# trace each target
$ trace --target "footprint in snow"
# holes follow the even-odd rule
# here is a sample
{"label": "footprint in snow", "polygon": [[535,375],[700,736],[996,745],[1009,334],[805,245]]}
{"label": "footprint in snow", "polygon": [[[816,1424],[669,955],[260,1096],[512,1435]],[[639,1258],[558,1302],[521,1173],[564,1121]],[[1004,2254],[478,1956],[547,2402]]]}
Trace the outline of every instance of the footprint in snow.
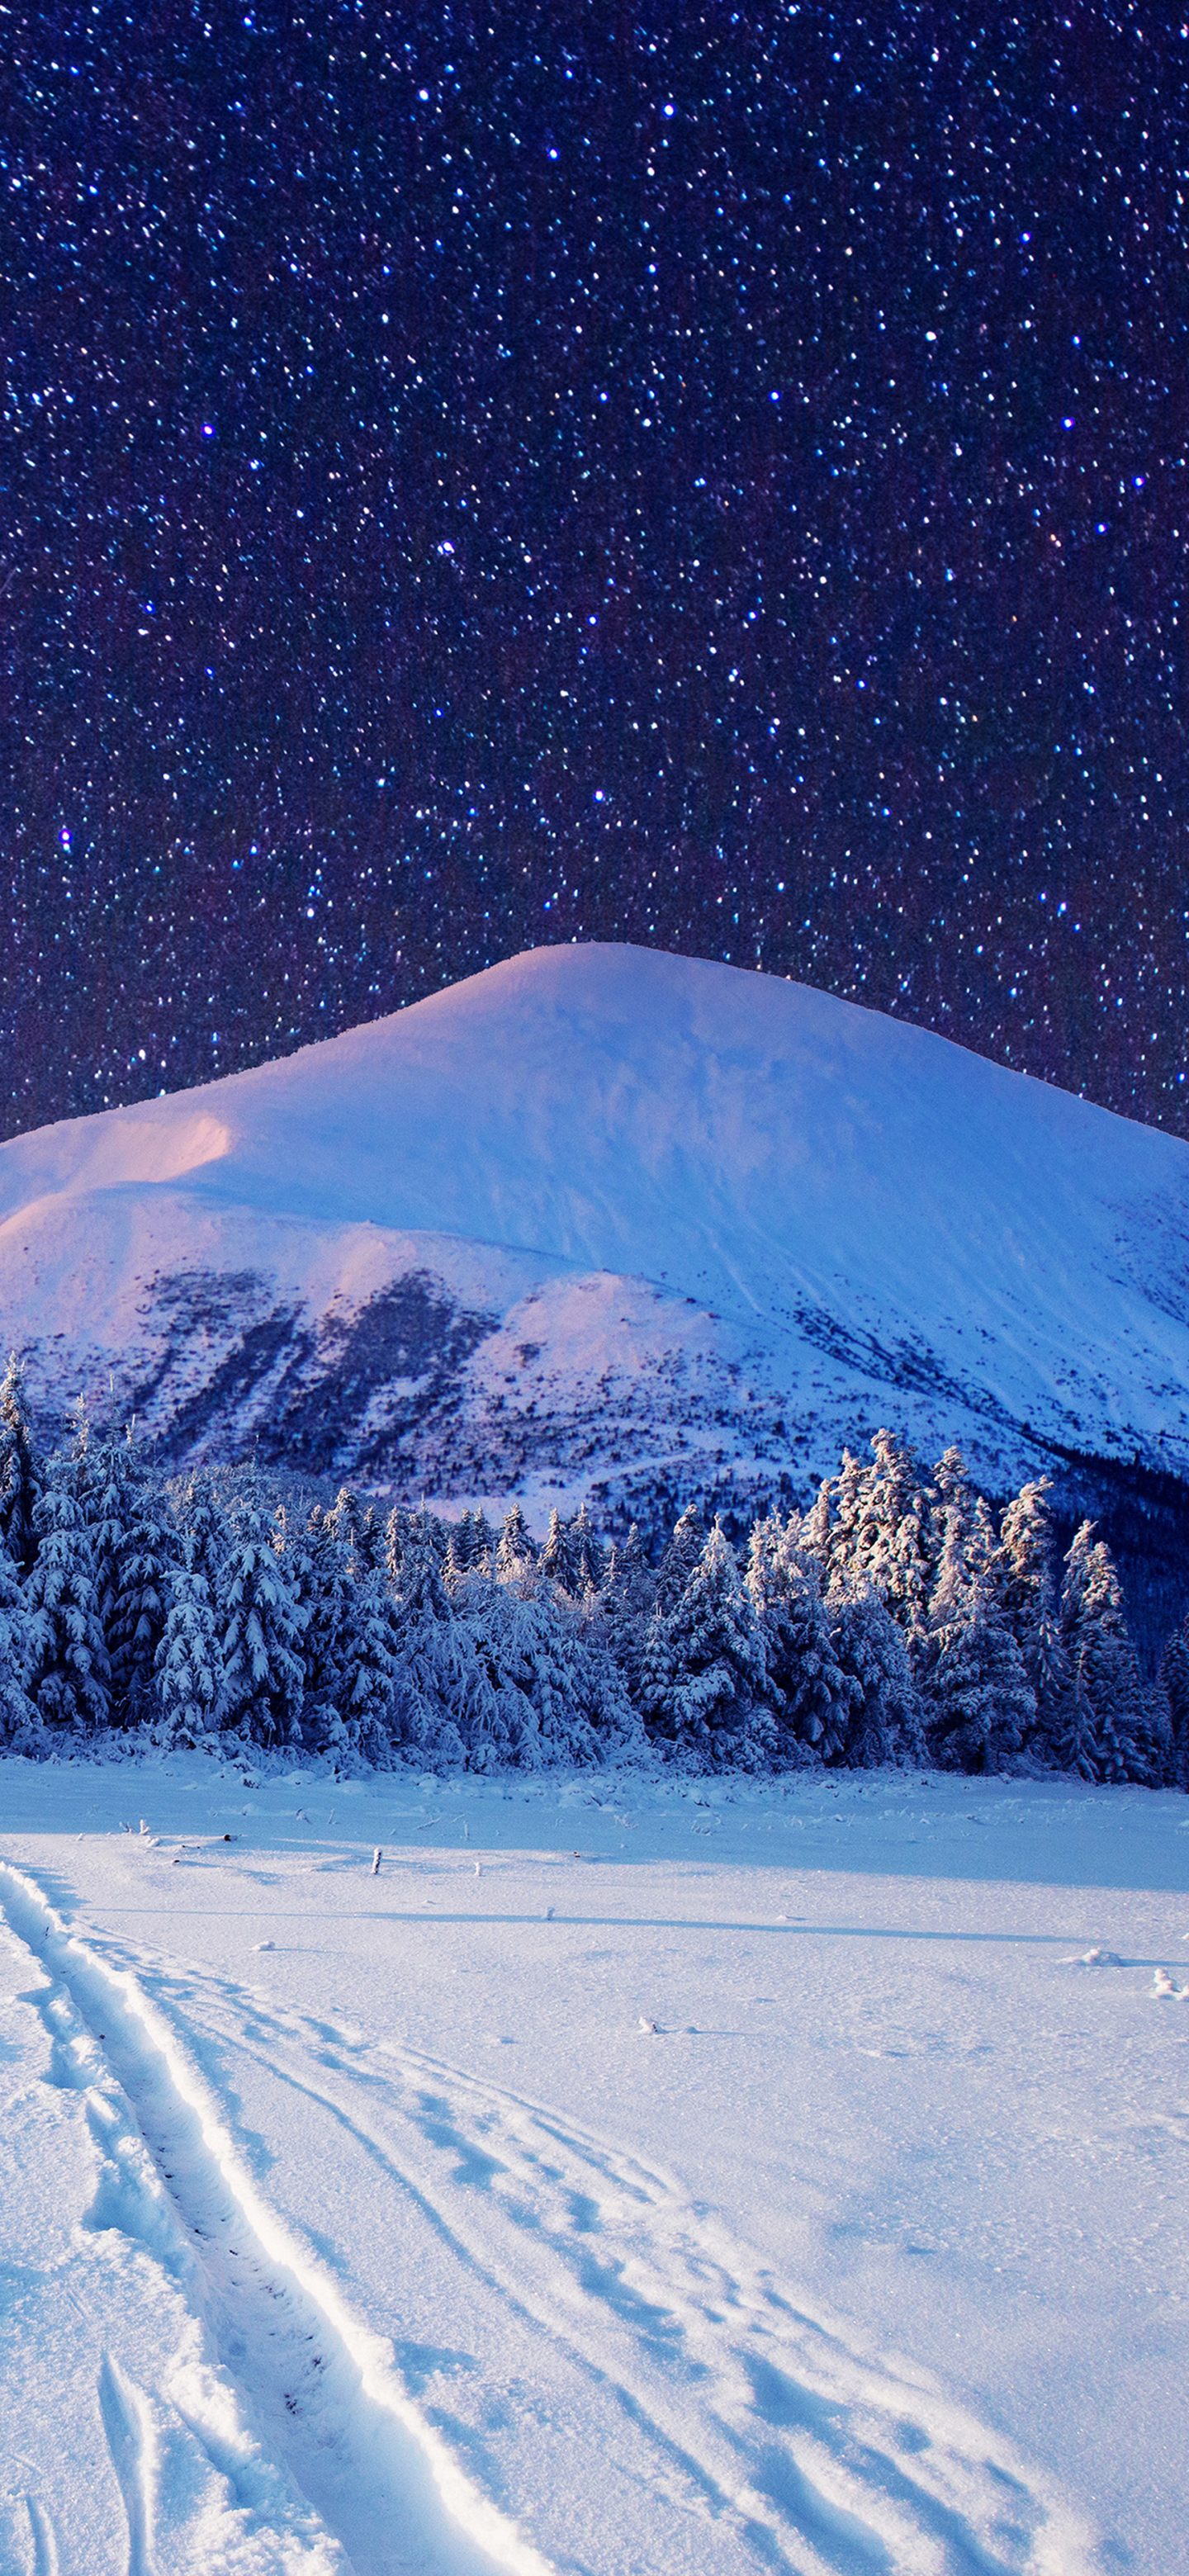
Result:
{"label": "footprint in snow", "polygon": [[1119,1966],[1126,1964],[1120,1956],[1112,1951],[1103,1947],[1095,1947],[1082,1954],[1073,1955],[1063,1960],[1062,1964],[1086,1967]]}

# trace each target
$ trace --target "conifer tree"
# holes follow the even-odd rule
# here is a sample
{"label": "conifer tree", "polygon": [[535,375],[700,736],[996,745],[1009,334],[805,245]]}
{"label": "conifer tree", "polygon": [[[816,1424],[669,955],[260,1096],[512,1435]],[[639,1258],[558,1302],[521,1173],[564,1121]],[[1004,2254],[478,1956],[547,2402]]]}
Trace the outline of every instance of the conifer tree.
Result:
{"label": "conifer tree", "polygon": [[166,1532],[150,1491],[142,1479],[129,1481],[130,1518],[115,1560],[115,1595],[110,1614],[109,1645],[113,1718],[134,1728],[151,1720],[156,1711],[156,1660],[168,1617],[174,1549],[173,1533]]}
{"label": "conifer tree", "polygon": [[209,1475],[195,1470],[189,1475],[174,1499],[174,1519],[179,1541],[184,1533],[191,1542],[192,1562],[200,1568],[209,1587],[212,1599],[216,1598],[218,1573],[229,1544],[227,1519]]}
{"label": "conifer tree", "polygon": [[1163,1668],[1159,1666],[1151,1683],[1144,1687],[1142,1697],[1143,1723],[1139,1741],[1144,1785],[1154,1788],[1175,1785],[1175,1759],[1172,1714]]}
{"label": "conifer tree", "polygon": [[1072,1678],[1067,1650],[1058,1624],[1054,1592],[1052,1523],[1047,1497],[1052,1485],[1048,1478],[1028,1482],[1004,1511],[990,1569],[1001,1611],[1015,1639],[1036,1698],[1037,1716],[1033,1739],[1038,1752],[1051,1760],[1068,1727],[1071,1713]]}
{"label": "conifer tree", "polygon": [[375,1512],[360,1513],[350,1492],[342,1487],[330,1512],[321,1520],[312,1512],[309,1530],[321,1529],[321,1579],[311,1590],[311,1621],[321,1621],[313,1652],[306,1636],[307,1708],[303,1723],[308,1740],[324,1748],[332,1744],[383,1765],[392,1759],[397,1661],[394,1605],[378,1544]]}
{"label": "conifer tree", "polygon": [[539,1571],[542,1578],[557,1591],[563,1592],[571,1599],[579,1599],[582,1588],[578,1572],[577,1553],[570,1524],[563,1521],[556,1507],[551,1510],[547,1534],[539,1559]]}
{"label": "conifer tree", "polygon": [[287,1552],[304,1617],[303,1652],[305,1679],[301,1719],[302,1741],[312,1750],[357,1756],[385,1766],[392,1756],[396,1664],[395,1609],[382,1560],[377,1564],[375,1515],[359,1513],[348,1489],[342,1488],[329,1512],[315,1505]]}
{"label": "conifer tree", "polygon": [[361,1569],[380,1576],[385,1574],[386,1540],[385,1520],[372,1504],[361,1509],[357,1498],[344,1487],[336,1503],[335,1511],[343,1504],[351,1524],[353,1554]]}
{"label": "conifer tree", "polygon": [[1096,1712],[1085,1686],[1083,1671],[1075,1666],[1064,1728],[1053,1749],[1057,1769],[1096,1783],[1103,1777],[1103,1754]]}
{"label": "conifer tree", "polygon": [[616,1607],[626,1615],[649,1614],[653,1606],[656,1588],[655,1578],[645,1556],[637,1525],[633,1521],[624,1540],[614,1543],[609,1553],[603,1587],[604,1599],[609,1609]]}
{"label": "conifer tree", "polygon": [[401,1590],[405,1557],[409,1550],[418,1566],[427,1556],[440,1574],[444,1570],[450,1533],[448,1526],[423,1506],[414,1513],[399,1504],[391,1509],[384,1526],[383,1562],[387,1581],[394,1594]]}
{"label": "conifer tree", "polygon": [[655,1607],[658,1614],[664,1615],[676,1608],[702,1558],[707,1542],[706,1528],[697,1506],[691,1503],[681,1515],[661,1558],[656,1577]]}
{"label": "conifer tree", "polygon": [[831,1557],[831,1512],[833,1488],[831,1479],[821,1480],[814,1503],[802,1520],[798,1536],[798,1544],[802,1553],[817,1564],[823,1583],[828,1579]]}
{"label": "conifer tree", "polygon": [[905,1638],[872,1585],[848,1572],[834,1575],[825,1599],[834,1656],[842,1675],[847,1704],[846,1730],[841,1743],[824,1757],[840,1767],[862,1768],[922,1759],[923,1747],[917,1697]]}
{"label": "conifer tree", "polygon": [[991,1509],[982,1493],[976,1493],[971,1527],[966,1546],[966,1558],[972,1572],[987,1578],[997,1601],[999,1596],[996,1577],[997,1535]]}
{"label": "conifer tree", "polygon": [[459,1527],[465,1532],[467,1571],[489,1572],[494,1554],[496,1536],[481,1506],[471,1511],[464,1511]]}
{"label": "conifer tree", "polygon": [[1117,1571],[1106,1544],[1094,1538],[1094,1524],[1087,1520],[1078,1529],[1066,1560],[1060,1612],[1060,1631],[1073,1682],[1073,1709],[1057,1751],[1061,1767],[1076,1769],[1087,1779],[1155,1781],[1164,1765],[1153,1735],[1138,1663],[1128,1632]]}
{"label": "conifer tree", "polygon": [[1060,1768],[1059,1748],[1068,1731],[1073,1703],[1073,1675],[1056,1611],[1046,1610],[1041,1616],[1036,1639],[1034,1661],[1030,1672],[1037,1703],[1037,1722],[1030,1748],[1045,1763]]}
{"label": "conifer tree", "polygon": [[0,1749],[25,1753],[40,1749],[44,1742],[44,1726],[28,1690],[38,1643],[38,1631],[16,1564],[6,1545],[0,1542]]}
{"label": "conifer tree", "polygon": [[481,1510],[471,1512],[468,1508],[450,1529],[445,1559],[442,1569],[447,1588],[457,1603],[468,1599],[494,1578],[494,1535]]}
{"label": "conifer tree", "polygon": [[1064,1561],[1060,1600],[1060,1621],[1062,1636],[1072,1658],[1080,1641],[1084,1624],[1082,1615],[1084,1599],[1090,1580],[1090,1559],[1094,1543],[1095,1522],[1087,1517],[1079,1524]]}
{"label": "conifer tree", "polygon": [[140,1470],[127,1428],[95,1434],[83,1398],[72,1408],[73,1438],[61,1472],[70,1481],[89,1537],[98,1610],[111,1668],[113,1721],[124,1723],[122,1676],[117,1668],[116,1631],[120,1591],[120,1564],[137,1504]]}
{"label": "conifer tree", "polygon": [[[221,1501],[209,1474],[193,1470],[175,1499],[175,1562],[169,1596],[181,1565],[186,1567],[188,1607],[176,1622],[169,1654],[179,1665],[167,1696],[167,1723],[198,1735],[226,1722],[226,1665],[224,1661],[224,1622],[221,1618],[221,1584],[232,1538]],[[157,1661],[157,1694],[165,1717],[165,1667]],[[164,1626],[170,1632],[170,1610],[168,1606]],[[193,1710],[193,1716],[184,1716],[179,1710]]]}
{"label": "conifer tree", "polygon": [[600,1599],[603,1641],[615,1662],[633,1707],[639,1703],[641,1664],[644,1642],[656,1597],[656,1579],[644,1555],[638,1529],[633,1522],[625,1539],[612,1547]]}
{"label": "conifer tree", "polygon": [[5,1377],[0,1384],[0,1537],[20,1576],[29,1573],[36,1549],[35,1508],[45,1484],[45,1467],[33,1440],[23,1373],[16,1351],[10,1353]]}
{"label": "conifer tree", "polygon": [[721,1521],[716,1519],[698,1562],[674,1608],[666,1612],[658,1606],[647,1635],[642,1656],[641,1683],[645,1719],[651,1738],[678,1759],[700,1768],[769,1768],[778,1738],[769,1708],[762,1636]]}
{"label": "conifer tree", "polygon": [[467,1618],[496,1697],[505,1736],[507,1760],[516,1767],[531,1770],[558,1763],[581,1765],[600,1762],[644,1749],[644,1736],[629,1702],[620,1672],[589,1621],[580,1621],[558,1596],[543,1587],[528,1596],[513,1586],[491,1586]]}
{"label": "conifer tree", "polygon": [[1053,1548],[1051,1514],[1046,1498],[1051,1490],[1050,1478],[1029,1481],[1003,1511],[993,1565],[997,1597],[1030,1672],[1042,1623],[1053,1610]]}
{"label": "conifer tree", "polygon": [[829,1487],[829,1553],[823,1573],[827,1587],[835,1575],[845,1574],[850,1568],[864,1500],[864,1471],[859,1460],[845,1447],[838,1474]]}
{"label": "conifer tree", "polygon": [[464,1513],[459,1524],[452,1525],[448,1539],[446,1556],[442,1571],[446,1587],[452,1598],[457,1598],[459,1591],[465,1586],[472,1562],[468,1531],[469,1513]]}
{"label": "conifer tree", "polygon": [[69,1731],[91,1734],[106,1726],[109,1718],[109,1660],[98,1608],[91,1540],[74,1491],[65,1460],[52,1471],[35,1508],[36,1557],[24,1592],[32,1624],[33,1651],[28,1688],[44,1726],[55,1733]]}
{"label": "conifer tree", "polygon": [[947,1544],[957,1536],[964,1548],[974,1520],[975,1490],[962,1452],[951,1444],[934,1467],[930,1521],[930,1559],[936,1576]]}
{"label": "conifer tree", "polygon": [[193,1744],[219,1727],[225,1710],[225,1667],[214,1585],[206,1557],[201,1519],[188,1524],[183,1518],[178,1535],[178,1556],[169,1573],[165,1623],[155,1659],[160,1734],[166,1743]]}
{"label": "conifer tree", "polygon": [[398,1659],[393,1602],[381,1574],[356,1558],[353,1563],[354,1582],[342,1694],[335,1713],[335,1741],[381,1766],[390,1762],[396,1733]]}
{"label": "conifer tree", "polygon": [[598,1592],[602,1587],[606,1573],[606,1553],[596,1533],[584,1498],[578,1513],[570,1525],[569,1533],[576,1589],[574,1597],[580,1598],[588,1592]]}
{"label": "conifer tree", "polygon": [[1160,1671],[1170,1718],[1170,1739],[1166,1770],[1167,1785],[1189,1791],[1189,1621],[1185,1621],[1170,1639],[1164,1651]]}
{"label": "conifer tree", "polygon": [[355,1535],[349,1497],[343,1488],[330,1512],[314,1504],[299,1543],[291,1552],[294,1585],[305,1616],[302,1644],[304,1666],[303,1737],[309,1743],[322,1748],[334,1732],[336,1715],[348,1695],[353,1647],[352,1630],[357,1585],[353,1557]]}
{"label": "conifer tree", "polygon": [[927,1532],[928,1514],[917,1468],[909,1449],[883,1428],[872,1438],[873,1464],[858,1479],[854,1491],[853,1520],[844,1562],[857,1580],[871,1584],[905,1635],[911,1653],[927,1629],[932,1572]]}
{"label": "conifer tree", "polygon": [[233,1507],[228,1551],[221,1570],[219,1606],[222,1628],[226,1724],[265,1746],[299,1741],[304,1685],[303,1638],[305,1615],[256,1493],[251,1488]]}
{"label": "conifer tree", "polygon": [[402,1534],[399,1582],[394,1596],[393,1635],[396,1658],[394,1706],[395,1737],[408,1751],[480,1769],[494,1769],[504,1757],[513,1732],[471,1630],[457,1613],[444,1583],[429,1515],[407,1516]]}
{"label": "conifer tree", "polygon": [[506,1512],[494,1559],[495,1580],[501,1584],[511,1584],[523,1590],[530,1589],[535,1585],[537,1554],[519,1502],[513,1502]]}
{"label": "conifer tree", "polygon": [[997,1601],[988,1566],[992,1533],[959,1499],[948,1506],[946,1538],[931,1607],[924,1699],[927,1740],[931,1755],[941,1766],[969,1772],[996,1772],[1011,1766],[1036,1723],[1036,1701],[1017,1642]]}
{"label": "conifer tree", "polygon": [[325,1516],[326,1527],[354,1567],[374,1567],[383,1560],[364,1542],[374,1529],[376,1517],[373,1508],[364,1513],[358,1508],[357,1497],[344,1485],[338,1491],[334,1503]]}
{"label": "conifer tree", "polygon": [[849,1693],[836,1653],[823,1597],[818,1563],[798,1545],[799,1525],[796,1514],[785,1524],[774,1513],[752,1526],[746,1587],[761,1630],[770,1702],[780,1730],[777,1759],[836,1758],[845,1743],[849,1716]]}
{"label": "conifer tree", "polygon": [[411,1539],[412,1516],[399,1505],[394,1505],[385,1520],[383,1557],[385,1576],[390,1591],[395,1595],[399,1593],[403,1576],[405,1558]]}

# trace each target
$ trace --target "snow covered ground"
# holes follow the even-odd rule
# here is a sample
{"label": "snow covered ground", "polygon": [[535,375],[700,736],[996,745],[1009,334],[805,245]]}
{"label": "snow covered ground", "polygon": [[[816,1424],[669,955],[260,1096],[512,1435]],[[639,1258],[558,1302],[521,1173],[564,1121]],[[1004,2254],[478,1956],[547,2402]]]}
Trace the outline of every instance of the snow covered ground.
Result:
{"label": "snow covered ground", "polygon": [[713,1785],[629,1777],[506,1783],[256,1774],[193,1756],[110,1766],[5,1764],[0,1771],[0,2567],[27,2576],[211,2576],[211,2570],[742,2576],[770,2570],[921,2576],[1171,2570],[1184,2563],[1183,2398],[1188,2366],[1185,2161],[1189,2124],[1189,1808],[1175,1794],[893,1774]]}

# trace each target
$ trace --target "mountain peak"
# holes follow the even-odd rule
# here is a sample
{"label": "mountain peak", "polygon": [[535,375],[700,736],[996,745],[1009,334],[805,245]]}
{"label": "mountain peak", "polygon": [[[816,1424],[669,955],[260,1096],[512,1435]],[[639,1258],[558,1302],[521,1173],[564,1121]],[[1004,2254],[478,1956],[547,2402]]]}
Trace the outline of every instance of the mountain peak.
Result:
{"label": "mountain peak", "polygon": [[922,1439],[963,1439],[991,1479],[1045,1445],[1189,1466],[1189,1333],[1183,1288],[1189,1249],[1189,1146],[985,1061],[936,1035],[779,978],[639,948],[577,944],[530,951],[383,1019],[220,1082],[38,1131],[0,1147],[0,1286],[46,1399],[110,1370],[158,1437],[219,1442],[280,1434],[286,1368],[327,1383],[351,1344],[355,1395],[328,1402],[324,1465],[412,1472],[403,1423],[454,1403],[468,1422],[471,1489],[494,1491],[536,1443],[571,1482],[619,1447],[637,1397],[671,1471],[680,1378],[699,1390],[702,1448],[721,1416],[723,1461],[749,1443],[808,1474],[834,1463],[825,1440],[892,1415]]}

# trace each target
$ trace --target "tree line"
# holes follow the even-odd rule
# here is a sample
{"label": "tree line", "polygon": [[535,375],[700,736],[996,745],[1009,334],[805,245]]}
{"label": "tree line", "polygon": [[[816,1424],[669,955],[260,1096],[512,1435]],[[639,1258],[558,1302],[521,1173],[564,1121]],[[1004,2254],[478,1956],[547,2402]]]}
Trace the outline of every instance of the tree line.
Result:
{"label": "tree line", "polygon": [[1170,1641],[1154,1684],[1143,1683],[1111,1554],[1086,1520],[1059,1561],[1044,1480],[1028,1483],[997,1518],[952,1448],[925,1479],[904,1444],[882,1429],[865,1464],[848,1453],[807,1512],[757,1518],[744,1554],[690,1505],[654,1566],[634,1531],[608,1547],[584,1508],[567,1521],[555,1511],[539,1548],[514,1502],[497,1532],[478,1511],[453,1522],[399,1505],[386,1513],[344,1488],[332,1504],[294,1505],[253,1471],[198,1473],[164,1483],[127,1432],[96,1433],[80,1405],[65,1444],[47,1458],[35,1442],[18,1361],[0,1384],[0,1744],[34,1754],[114,1735],[181,1747],[208,1742],[294,1749],[358,1763],[527,1768],[658,1757],[693,1770],[768,1771],[926,1762],[963,1772],[1063,1770],[1087,1779],[1189,1787],[1189,1624]]}

